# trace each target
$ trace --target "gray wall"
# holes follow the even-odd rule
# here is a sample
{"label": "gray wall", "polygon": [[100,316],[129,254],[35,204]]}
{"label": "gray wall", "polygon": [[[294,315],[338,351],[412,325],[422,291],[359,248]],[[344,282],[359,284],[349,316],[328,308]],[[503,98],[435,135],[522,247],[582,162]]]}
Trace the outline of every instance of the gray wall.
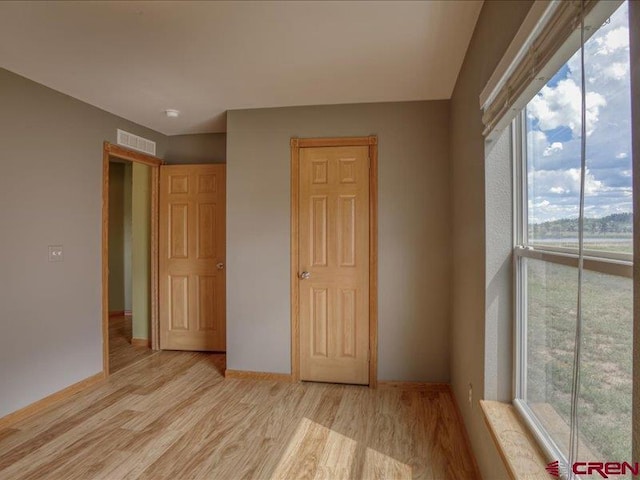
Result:
{"label": "gray wall", "polygon": [[134,163],[132,169],[133,196],[132,201],[132,317],[132,337],[138,339],[149,339],[151,295],[151,167],[140,163]]}
{"label": "gray wall", "polygon": [[227,266],[227,364],[230,369],[290,373],[290,137],[379,136],[379,378],[385,380],[428,381],[449,381],[449,376],[450,194],[448,119],[449,101],[435,101],[244,110],[228,112],[227,151]]}
{"label": "gray wall", "polygon": [[485,276],[485,335],[484,396],[488,399],[511,402],[513,398],[512,382],[513,366],[513,261],[512,257],[513,243],[513,184],[511,128],[505,128],[497,138],[487,143],[485,159]]}
{"label": "gray wall", "polygon": [[[102,367],[101,301],[101,194],[103,141],[116,142],[116,129],[120,128],[156,141],[159,157],[164,155],[167,141],[165,136],[108,113],[0,68],[0,161],[2,168],[0,179],[0,253],[2,274],[0,278],[0,321],[3,325],[0,340],[0,417],[101,371]],[[64,263],[47,262],[47,245],[64,245]]]}
{"label": "gray wall", "polygon": [[200,134],[178,135],[168,137],[168,144],[165,157],[165,161],[170,164],[193,164],[226,163],[226,133],[208,133],[206,134]]}
{"label": "gray wall", "polygon": [[125,312],[131,312],[132,308],[132,187],[132,163],[128,162],[124,164],[124,308]]}
{"label": "gray wall", "polygon": [[125,281],[126,277],[125,270],[125,201],[125,165],[121,163],[110,162],[109,179],[109,312],[121,312],[125,310]]}
{"label": "gray wall", "polygon": [[[532,1],[485,1],[451,99],[451,120],[450,124],[452,173],[451,203],[453,207],[453,251],[451,380],[483,477],[488,479],[507,478],[506,472],[487,430],[477,400],[484,397],[485,285],[485,179],[484,150],[479,95],[527,13]],[[467,401],[469,383],[473,384],[474,396],[472,404]]]}

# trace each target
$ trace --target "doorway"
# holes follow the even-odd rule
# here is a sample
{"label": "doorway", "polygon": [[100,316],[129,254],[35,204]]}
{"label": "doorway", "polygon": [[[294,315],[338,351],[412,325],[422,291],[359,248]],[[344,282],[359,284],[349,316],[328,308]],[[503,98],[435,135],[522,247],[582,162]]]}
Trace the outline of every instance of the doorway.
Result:
{"label": "doorway", "polygon": [[157,158],[106,143],[103,149],[103,304],[103,369],[106,375],[122,369],[152,354],[157,345],[154,337],[157,333],[157,227],[158,171],[161,161]]}
{"label": "doorway", "polygon": [[377,136],[364,137],[291,140],[292,176],[291,276],[292,296],[292,373],[295,380],[358,384],[375,386],[377,382]]}

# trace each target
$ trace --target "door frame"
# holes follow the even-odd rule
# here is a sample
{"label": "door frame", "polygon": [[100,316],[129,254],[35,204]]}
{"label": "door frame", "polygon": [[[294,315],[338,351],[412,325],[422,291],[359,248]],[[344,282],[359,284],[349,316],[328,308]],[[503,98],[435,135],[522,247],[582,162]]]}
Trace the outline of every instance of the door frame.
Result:
{"label": "door frame", "polygon": [[103,372],[106,378],[110,373],[109,356],[109,277],[108,265],[109,253],[109,169],[110,156],[133,163],[139,163],[151,167],[151,223],[150,268],[151,280],[150,284],[151,310],[151,348],[156,351],[159,347],[158,336],[158,312],[159,302],[158,275],[159,205],[159,168],[164,162],[159,158],[125,148],[105,141],[103,145],[102,203],[102,326],[103,348]]}
{"label": "door frame", "polygon": [[369,304],[369,387],[375,388],[377,383],[378,305],[378,267],[377,249],[378,233],[378,144],[376,135],[362,137],[304,138],[291,138],[290,142],[291,154],[291,360],[292,380],[296,382],[300,381],[300,334],[298,269],[299,257],[299,166],[300,148],[359,146],[368,146],[369,150]]}

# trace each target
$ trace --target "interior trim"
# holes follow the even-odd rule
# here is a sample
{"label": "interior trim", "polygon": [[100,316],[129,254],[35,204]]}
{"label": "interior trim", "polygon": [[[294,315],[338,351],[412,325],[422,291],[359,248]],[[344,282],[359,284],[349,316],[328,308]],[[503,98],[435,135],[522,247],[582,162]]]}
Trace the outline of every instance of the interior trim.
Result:
{"label": "interior trim", "polygon": [[[512,404],[496,401],[480,400],[480,405],[486,426],[511,479],[515,480],[526,477],[547,478],[548,476],[545,470],[547,459],[529,430],[523,423]],[[532,467],[537,470],[532,472]]]}
{"label": "interior trim", "polygon": [[442,383],[403,381],[378,381],[378,388],[394,389],[427,391],[440,392],[450,392],[450,384]]}
{"label": "interior trim", "polygon": [[287,374],[267,372],[244,371],[238,370],[226,369],[224,375],[226,379],[239,379],[262,380],[285,382],[293,382],[293,378],[291,374]]}

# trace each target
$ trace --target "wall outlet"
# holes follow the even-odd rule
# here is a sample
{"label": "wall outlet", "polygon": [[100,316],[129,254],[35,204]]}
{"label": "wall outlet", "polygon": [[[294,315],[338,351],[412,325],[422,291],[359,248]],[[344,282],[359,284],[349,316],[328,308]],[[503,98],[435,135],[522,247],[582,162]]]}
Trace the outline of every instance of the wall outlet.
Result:
{"label": "wall outlet", "polygon": [[62,262],[64,259],[63,245],[48,245],[48,258],[49,262]]}
{"label": "wall outlet", "polygon": [[469,383],[468,398],[469,404],[472,405],[473,399],[473,388],[471,383]]}

